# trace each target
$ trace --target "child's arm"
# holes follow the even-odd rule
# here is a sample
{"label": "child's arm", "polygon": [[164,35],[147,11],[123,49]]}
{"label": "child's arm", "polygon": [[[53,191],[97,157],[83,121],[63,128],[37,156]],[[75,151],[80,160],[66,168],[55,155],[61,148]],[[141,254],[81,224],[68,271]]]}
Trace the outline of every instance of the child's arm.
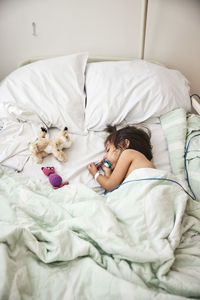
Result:
{"label": "child's arm", "polygon": [[[109,177],[100,174],[97,178],[98,183],[104,188],[107,190],[109,190],[120,184],[124,179],[126,175],[130,165],[132,163],[133,159],[132,150],[126,149],[128,150],[124,150],[120,156],[115,168],[114,169],[112,173]],[[94,163],[93,163],[88,166],[89,173],[90,172],[94,177],[97,172],[97,170]]]}

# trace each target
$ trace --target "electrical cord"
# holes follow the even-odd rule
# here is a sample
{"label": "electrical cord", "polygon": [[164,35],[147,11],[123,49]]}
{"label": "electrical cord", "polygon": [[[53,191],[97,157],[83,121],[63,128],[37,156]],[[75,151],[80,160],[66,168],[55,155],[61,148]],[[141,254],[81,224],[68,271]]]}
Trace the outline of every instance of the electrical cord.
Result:
{"label": "electrical cord", "polygon": [[159,181],[157,180],[162,181],[167,181],[175,183],[181,187],[186,194],[187,194],[194,200],[193,196],[191,196],[183,186],[177,181],[167,178],[142,178],[138,179],[135,179],[127,181],[126,181],[115,187],[104,193],[106,194],[113,191],[123,185],[131,182],[146,181],[154,181],[152,180]]}
{"label": "electrical cord", "polygon": [[194,96],[198,97],[200,101],[200,96],[197,94],[192,94],[190,97],[190,99]]}
{"label": "electrical cord", "polygon": [[187,163],[186,161],[189,147],[191,140],[195,137],[200,136],[200,134],[197,134],[195,135],[190,138],[186,147],[186,149],[184,157],[184,165],[186,174],[186,178],[188,185],[189,188],[193,196],[192,199],[195,200],[196,200],[196,197],[194,193],[190,184],[189,176],[187,167]]}

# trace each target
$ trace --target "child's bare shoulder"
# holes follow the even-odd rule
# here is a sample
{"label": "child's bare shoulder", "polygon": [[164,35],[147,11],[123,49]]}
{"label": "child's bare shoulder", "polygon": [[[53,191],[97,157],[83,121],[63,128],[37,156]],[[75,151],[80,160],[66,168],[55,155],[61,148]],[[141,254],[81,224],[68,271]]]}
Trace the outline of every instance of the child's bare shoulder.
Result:
{"label": "child's bare shoulder", "polygon": [[130,155],[144,155],[142,153],[136,150],[132,149],[127,149],[123,151],[125,153],[123,154]]}
{"label": "child's bare shoulder", "polygon": [[127,149],[122,152],[123,157],[132,158],[132,159],[139,158],[143,157],[144,155],[140,152],[136,150],[132,149]]}

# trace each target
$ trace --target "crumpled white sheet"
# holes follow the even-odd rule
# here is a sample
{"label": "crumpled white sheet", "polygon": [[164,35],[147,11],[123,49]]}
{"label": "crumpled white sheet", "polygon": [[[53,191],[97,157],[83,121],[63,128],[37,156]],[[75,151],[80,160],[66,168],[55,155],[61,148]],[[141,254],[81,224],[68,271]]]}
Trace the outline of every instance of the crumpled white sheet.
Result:
{"label": "crumpled white sheet", "polygon": [[0,133],[0,163],[5,166],[12,168],[18,171],[21,171],[30,155],[28,147],[31,142],[35,141],[38,135],[38,131],[42,126],[44,127],[45,125],[37,115],[11,103],[0,103],[0,118],[2,122],[2,127]]}
{"label": "crumpled white sheet", "polygon": [[[58,161],[51,155],[45,158],[42,164],[36,164],[32,157],[30,157],[29,144],[37,139],[40,127],[45,125],[36,113],[31,112],[25,107],[22,108],[13,103],[5,103],[0,105],[0,118],[3,122],[3,130],[0,131],[0,163],[5,166],[9,167],[21,172],[26,176],[43,181],[44,183],[48,184],[48,180],[41,170],[41,166],[54,166],[57,172],[63,179],[63,181],[68,181],[71,183],[75,183],[79,182],[84,184],[91,188],[100,194],[104,192],[104,189],[96,182],[88,171],[87,166],[91,161],[100,161],[105,154],[105,147],[104,143],[107,135],[106,131],[98,132],[89,131],[86,135],[69,134],[73,145],[64,151],[67,156],[67,163],[62,163]],[[166,142],[161,125],[159,124],[145,124],[151,131],[151,142],[153,146],[153,162],[158,169],[166,170],[170,171],[170,166]],[[55,136],[59,129],[57,128],[49,128],[48,133],[50,138]]]}

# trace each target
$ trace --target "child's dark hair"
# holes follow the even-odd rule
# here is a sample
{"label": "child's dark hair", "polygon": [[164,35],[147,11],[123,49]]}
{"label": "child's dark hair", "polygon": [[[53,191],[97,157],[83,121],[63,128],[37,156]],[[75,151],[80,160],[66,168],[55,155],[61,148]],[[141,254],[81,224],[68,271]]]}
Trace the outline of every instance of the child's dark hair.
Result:
{"label": "child's dark hair", "polygon": [[140,152],[145,155],[148,160],[152,160],[152,148],[150,140],[151,134],[150,135],[150,130],[146,128],[148,132],[148,133],[143,130],[143,129],[135,127],[136,126],[128,126],[118,130],[117,131],[116,126],[114,126],[108,125],[106,129],[107,132],[110,133],[107,138],[105,142],[105,144],[108,142],[115,144],[113,145],[118,149],[122,148],[121,149],[125,148],[126,142],[126,138],[130,143],[128,149],[133,149]]}

